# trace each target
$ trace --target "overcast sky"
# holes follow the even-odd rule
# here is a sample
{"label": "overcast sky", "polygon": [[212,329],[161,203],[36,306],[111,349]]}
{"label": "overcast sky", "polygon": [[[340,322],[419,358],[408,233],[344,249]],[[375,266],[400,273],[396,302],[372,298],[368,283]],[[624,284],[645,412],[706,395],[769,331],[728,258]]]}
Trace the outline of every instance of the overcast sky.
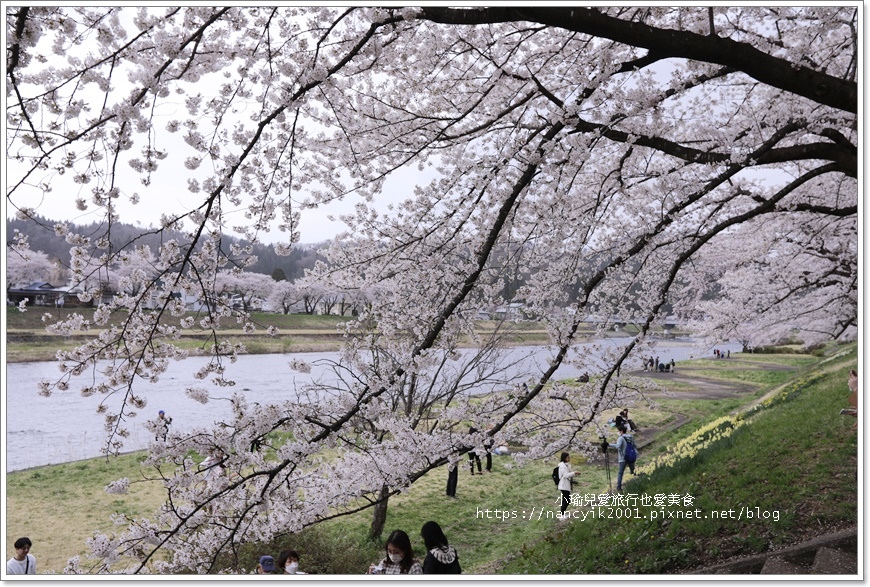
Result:
{"label": "overcast sky", "polygon": [[[118,175],[120,188],[128,196],[121,198],[118,208],[121,221],[145,228],[159,226],[161,214],[181,214],[202,203],[204,195],[190,193],[185,184],[192,172],[183,166],[183,157],[170,150],[170,157],[161,162],[159,170],[152,176],[152,184],[146,187],[141,184],[138,174],[130,170],[121,170]],[[102,212],[90,203],[92,185],[75,184],[69,175],[55,175],[50,179],[51,191],[46,193],[34,187],[20,189],[12,199],[14,205],[35,208],[40,215],[50,219],[85,224],[100,220]],[[358,199],[352,195],[341,201],[315,209],[301,210],[302,218],[299,229],[302,243],[314,243],[333,238],[347,227],[337,219],[342,214],[351,213]],[[376,202],[379,212],[386,212],[388,204],[398,202],[411,193],[420,175],[415,169],[400,172],[385,184],[384,190]],[[234,210],[225,202],[224,212],[229,212],[228,226],[245,224],[244,208]],[[275,230],[269,235],[263,235],[263,241],[270,243],[286,240],[287,234]],[[14,162],[7,161],[7,182],[15,180],[17,167]],[[87,211],[78,210],[74,201],[79,198],[85,199],[90,204]],[[15,209],[5,203],[7,218],[15,217]],[[139,193],[140,201],[135,205],[129,202],[129,195]]]}

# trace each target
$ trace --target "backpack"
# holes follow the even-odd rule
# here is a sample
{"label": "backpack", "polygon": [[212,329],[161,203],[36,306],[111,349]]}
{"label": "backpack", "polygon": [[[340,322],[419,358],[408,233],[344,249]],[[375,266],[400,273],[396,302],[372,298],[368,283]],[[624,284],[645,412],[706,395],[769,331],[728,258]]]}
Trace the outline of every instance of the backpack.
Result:
{"label": "backpack", "polygon": [[553,469],[552,474],[552,478],[557,487],[558,487],[560,480],[559,470],[559,466],[558,466]]}
{"label": "backpack", "polygon": [[637,458],[637,452],[635,447],[633,437],[630,441],[627,437],[626,440],[626,445],[624,453],[625,462],[630,463],[634,463]]}

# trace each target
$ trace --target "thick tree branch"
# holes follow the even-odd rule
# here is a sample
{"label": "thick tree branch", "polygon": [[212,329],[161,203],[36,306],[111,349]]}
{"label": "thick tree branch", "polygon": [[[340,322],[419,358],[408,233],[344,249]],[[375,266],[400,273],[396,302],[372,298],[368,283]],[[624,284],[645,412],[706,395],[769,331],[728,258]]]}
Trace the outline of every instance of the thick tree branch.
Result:
{"label": "thick tree branch", "polygon": [[690,59],[732,67],[767,85],[804,97],[814,102],[857,114],[858,102],[858,87],[856,83],[841,79],[768,54],[750,45],[715,36],[653,27],[639,22],[632,22],[609,16],[594,8],[568,7],[503,7],[460,9],[436,7],[424,7],[418,17],[443,24],[460,25],[475,25],[527,21],[606,38],[632,46],[647,49],[663,56]]}

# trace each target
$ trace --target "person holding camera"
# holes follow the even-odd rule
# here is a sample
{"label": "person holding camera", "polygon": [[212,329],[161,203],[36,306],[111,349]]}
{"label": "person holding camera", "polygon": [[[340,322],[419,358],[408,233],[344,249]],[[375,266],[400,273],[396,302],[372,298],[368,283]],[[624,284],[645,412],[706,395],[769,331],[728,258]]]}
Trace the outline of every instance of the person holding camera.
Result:
{"label": "person holding camera", "polygon": [[561,494],[561,509],[560,513],[563,515],[570,501],[570,496],[573,483],[573,479],[576,473],[571,470],[570,463],[570,455],[566,452],[561,453],[559,468],[559,479],[558,488]]}
{"label": "person holding camera", "polygon": [[161,409],[158,413],[158,429],[157,433],[155,437],[155,441],[160,440],[161,436],[163,441],[165,442],[170,429],[170,426],[172,422],[172,418],[166,415],[165,411]]}
{"label": "person holding camera", "polygon": [[409,536],[403,530],[394,530],[388,537],[385,548],[386,556],[376,565],[371,565],[367,574],[385,574],[389,575],[406,574],[422,574],[422,566],[419,560],[414,558]]}

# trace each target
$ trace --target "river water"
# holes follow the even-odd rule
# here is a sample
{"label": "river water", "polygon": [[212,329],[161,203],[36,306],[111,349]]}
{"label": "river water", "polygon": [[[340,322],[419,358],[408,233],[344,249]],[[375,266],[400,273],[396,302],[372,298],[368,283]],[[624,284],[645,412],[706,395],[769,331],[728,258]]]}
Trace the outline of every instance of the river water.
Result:
{"label": "river water", "polygon": [[[7,363],[5,384],[6,426],[5,459],[7,472],[100,456],[105,441],[104,416],[96,413],[98,402],[104,398],[109,410],[119,407],[121,398],[80,397],[75,378],[67,392],[56,392],[49,398],[38,396],[38,381],[45,379],[56,379],[60,373],[55,362]],[[145,419],[153,419],[161,408],[173,419],[173,431],[210,425],[230,417],[229,402],[212,400],[204,405],[188,397],[184,391],[188,386],[204,387],[203,382],[194,379],[192,374],[208,360],[199,356],[172,363],[156,384],[141,383],[136,394],[146,397],[148,404],[129,425],[130,435],[124,442],[124,451],[145,449],[154,436],[144,428]],[[244,394],[249,402],[276,403],[293,398],[295,387],[312,381],[329,379],[329,371],[323,365],[324,361],[337,361],[339,354],[334,352],[254,355],[241,356],[236,364],[228,367],[226,376],[237,382],[233,388],[210,388],[213,397],[229,397],[234,393]],[[550,357],[547,347],[527,346],[511,348],[503,359],[512,365],[507,376],[535,376]],[[712,355],[712,349],[698,349],[689,341],[659,341],[653,353],[665,361]],[[288,367],[291,359],[304,360],[313,366],[310,374],[295,372]],[[581,370],[564,363],[557,372],[556,379],[576,378]],[[616,347],[630,341],[626,337],[595,341],[584,346]],[[739,344],[731,343],[717,348],[738,352]],[[593,362],[582,369],[592,374],[600,370]],[[481,394],[491,389],[479,388]]]}

